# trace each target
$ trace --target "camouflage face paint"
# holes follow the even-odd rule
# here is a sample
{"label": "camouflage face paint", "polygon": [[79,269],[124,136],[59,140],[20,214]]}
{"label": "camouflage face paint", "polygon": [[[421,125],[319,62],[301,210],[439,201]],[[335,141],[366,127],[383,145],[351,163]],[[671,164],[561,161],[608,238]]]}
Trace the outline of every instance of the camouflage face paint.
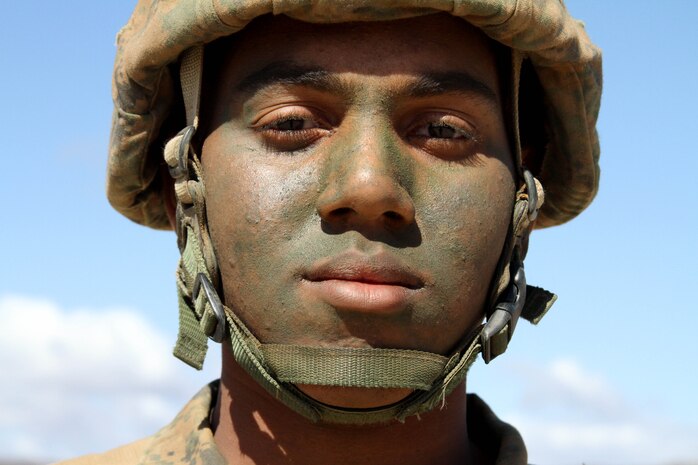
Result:
{"label": "camouflage face paint", "polygon": [[[303,24],[284,18],[266,18],[245,29],[227,55],[212,96],[212,130],[203,143],[202,156],[209,226],[221,273],[225,301],[262,342],[331,347],[372,347],[414,349],[445,354],[483,318],[486,295],[507,232],[514,196],[512,165],[501,108],[495,58],[484,36],[460,20],[439,15],[385,23],[367,23],[324,26]],[[354,403],[326,388],[319,401]],[[370,399],[359,399],[361,406],[371,405]]]}

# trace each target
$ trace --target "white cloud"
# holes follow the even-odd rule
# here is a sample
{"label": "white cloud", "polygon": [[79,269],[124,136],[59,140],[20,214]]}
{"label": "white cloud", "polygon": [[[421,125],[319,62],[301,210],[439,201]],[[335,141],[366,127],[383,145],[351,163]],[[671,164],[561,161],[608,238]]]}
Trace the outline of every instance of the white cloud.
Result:
{"label": "white cloud", "polygon": [[[107,449],[152,433],[167,423],[198,388],[215,377],[220,361],[218,351],[212,346],[205,372],[200,375],[171,356],[174,335],[165,337],[136,311],[127,309],[63,309],[48,300],[13,296],[0,296],[0,370],[3,379],[0,386],[0,459],[59,459]],[[476,369],[472,384],[479,383],[478,391],[496,393],[508,403],[498,404],[495,396],[484,396],[502,418],[516,426],[526,439],[531,461],[539,465],[590,464],[638,465],[645,464],[696,463],[698,456],[698,424],[679,424],[644,406],[633,405],[604,378],[570,359],[558,359],[545,366],[516,358],[511,354],[498,364]]]}
{"label": "white cloud", "polygon": [[529,452],[529,460],[539,465],[590,464],[638,465],[647,464],[698,463],[698,422],[684,424],[665,418],[662,413],[642,405],[634,405],[597,373],[591,372],[572,359],[557,359],[544,366],[511,357],[501,368],[500,376],[506,376],[510,393],[515,393],[514,398],[506,408],[497,412],[502,418],[516,426],[525,438]]}
{"label": "white cloud", "polygon": [[621,419],[627,417],[630,408],[622,396],[611,387],[608,382],[599,375],[585,370],[575,361],[570,359],[555,359],[546,366],[519,360],[511,364],[511,370],[519,376],[524,384],[523,393],[523,402],[531,408],[537,411],[543,410],[568,409],[572,406],[579,406],[577,413],[589,418]]}
{"label": "white cloud", "polygon": [[648,464],[695,463],[698,456],[698,449],[695,444],[695,439],[698,435],[698,428],[663,424],[657,421],[632,418],[625,421],[604,422],[584,421],[579,422],[567,419],[539,420],[529,412],[509,415],[507,419],[516,425],[526,439],[531,459],[535,463],[542,465],[551,464]]}
{"label": "white cloud", "polygon": [[169,422],[183,404],[206,382],[215,378],[220,359],[216,348],[212,346],[204,373],[198,374],[171,356],[172,341],[162,335],[136,311],[125,309],[88,310],[64,310],[48,300],[14,296],[1,296],[0,301],[0,369],[4,376],[0,388],[0,458],[58,459],[107,449],[152,433]]}

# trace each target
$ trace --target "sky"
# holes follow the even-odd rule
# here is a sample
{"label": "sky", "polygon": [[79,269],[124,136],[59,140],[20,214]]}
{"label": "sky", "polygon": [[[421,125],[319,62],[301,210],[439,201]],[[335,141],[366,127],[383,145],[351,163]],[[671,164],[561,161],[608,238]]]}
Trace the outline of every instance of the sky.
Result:
{"label": "sky", "polygon": [[[567,1],[571,13],[585,22],[590,36],[604,50],[604,92],[598,128],[601,140],[601,186],[595,202],[578,218],[566,225],[533,233],[526,265],[528,281],[558,293],[559,300],[537,328],[521,322],[508,353],[487,365],[479,360],[468,375],[468,389],[479,393],[502,418],[518,427],[526,440],[532,464],[664,465],[698,463],[697,342],[693,332],[698,325],[696,231],[698,224],[695,191],[698,155],[694,138],[698,133],[698,93],[695,88],[698,1]],[[199,388],[216,377],[221,357],[213,346],[203,372],[194,371],[170,355],[176,335],[177,312],[174,271],[178,255],[173,233],[147,230],[123,218],[109,207],[104,194],[104,174],[112,108],[110,86],[116,32],[127,21],[135,1],[10,2],[3,7],[4,24],[0,31],[0,100],[6,109],[0,116],[4,178],[0,185],[4,220],[0,235],[0,459],[49,461],[104,450],[152,433],[167,423]]]}

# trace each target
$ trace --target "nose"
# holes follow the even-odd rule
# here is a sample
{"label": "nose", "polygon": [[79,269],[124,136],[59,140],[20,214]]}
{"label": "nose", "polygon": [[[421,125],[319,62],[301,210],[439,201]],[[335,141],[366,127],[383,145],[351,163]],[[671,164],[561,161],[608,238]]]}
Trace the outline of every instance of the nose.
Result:
{"label": "nose", "polygon": [[[322,220],[331,225],[344,228],[374,227],[392,230],[412,224],[415,220],[415,207],[412,197],[404,185],[409,175],[404,173],[409,172],[409,161],[405,160],[396,141],[384,131],[382,136],[365,131],[348,131],[354,141],[338,140],[334,146],[339,150],[334,150],[328,159],[327,183],[317,201],[317,210]],[[352,147],[341,151],[340,146]],[[397,174],[402,172],[402,178]]]}

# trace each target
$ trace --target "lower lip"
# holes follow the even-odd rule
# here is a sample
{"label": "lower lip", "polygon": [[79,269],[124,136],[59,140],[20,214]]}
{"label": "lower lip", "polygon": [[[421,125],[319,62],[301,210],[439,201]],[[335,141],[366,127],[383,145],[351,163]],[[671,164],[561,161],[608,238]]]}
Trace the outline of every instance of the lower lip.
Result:
{"label": "lower lip", "polygon": [[359,312],[392,314],[406,309],[410,298],[417,290],[398,285],[371,283],[344,280],[330,279],[319,281],[305,281],[310,285],[312,290],[317,293],[319,297],[330,305],[340,310],[346,310]]}

